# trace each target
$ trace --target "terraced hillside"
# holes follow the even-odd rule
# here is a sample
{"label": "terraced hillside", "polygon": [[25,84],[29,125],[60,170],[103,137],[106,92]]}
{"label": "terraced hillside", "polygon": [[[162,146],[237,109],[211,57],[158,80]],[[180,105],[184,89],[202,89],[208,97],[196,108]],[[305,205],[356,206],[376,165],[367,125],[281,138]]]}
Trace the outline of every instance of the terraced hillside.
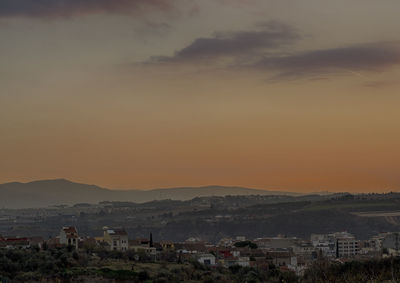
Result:
{"label": "terraced hillside", "polygon": [[299,196],[242,196],[208,197],[197,198],[187,201],[166,200],[149,202],[141,204],[126,202],[103,202],[97,205],[87,204],[79,204],[72,206],[63,206],[44,209],[0,210],[0,234],[19,236],[29,235],[34,236],[38,235],[46,237],[57,235],[61,226],[70,225],[76,226],[81,234],[93,236],[102,234],[102,226],[112,226],[125,227],[131,238],[146,237],[152,231],[155,240],[165,239],[177,241],[182,241],[190,237],[196,237],[213,242],[217,241],[223,237],[243,235],[249,238],[253,238],[283,234],[289,236],[308,237],[313,233],[326,233],[345,230],[355,234],[361,240],[383,231],[400,231],[400,194],[391,194],[353,195],[348,194]]}

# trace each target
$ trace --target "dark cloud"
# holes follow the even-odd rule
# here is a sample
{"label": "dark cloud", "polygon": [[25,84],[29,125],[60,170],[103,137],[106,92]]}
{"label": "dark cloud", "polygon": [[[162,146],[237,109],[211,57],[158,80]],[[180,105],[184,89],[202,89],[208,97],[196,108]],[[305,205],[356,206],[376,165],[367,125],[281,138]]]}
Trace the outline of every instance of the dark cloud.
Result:
{"label": "dark cloud", "polygon": [[[305,78],[318,78],[322,76],[326,78],[333,74],[346,74],[360,75],[360,72],[380,72],[400,64],[400,43],[377,43],[302,52],[294,52],[297,41],[302,38],[295,29],[287,25],[276,22],[271,22],[264,24],[258,24],[255,31],[247,31],[216,33],[214,37],[196,39],[188,46],[176,52],[173,56],[153,57],[148,61],[152,63],[194,64],[198,65],[202,63],[213,66],[223,66],[228,69],[247,69],[266,72],[274,80],[283,80]],[[227,58],[231,60],[219,60]]]}
{"label": "dark cloud", "polygon": [[363,71],[382,71],[386,69],[400,64],[400,49],[398,44],[392,44],[383,43],[379,44],[372,44],[322,50],[316,50],[302,53],[283,56],[271,57],[265,57],[251,67],[258,69],[279,72],[275,79],[285,79],[315,76],[326,74],[339,73],[352,73],[356,74]]}
{"label": "dark cloud", "polygon": [[164,10],[170,9],[173,5],[173,0],[0,0],[0,17],[36,17],[40,18],[43,17],[47,18],[70,17],[80,15],[102,13],[130,13],[140,9],[149,7]]}
{"label": "dark cloud", "polygon": [[153,63],[162,62],[167,62],[190,63],[194,61],[215,60],[225,57],[229,57],[239,59],[245,57],[249,58],[254,55],[258,55],[269,50],[274,50],[283,46],[291,44],[299,39],[300,36],[295,29],[289,26],[275,22],[271,22],[262,25],[258,25],[258,30],[252,31],[224,32],[215,33],[214,37],[204,38],[199,38],[194,41],[188,46],[178,51],[172,57],[162,56],[154,57],[150,59]]}

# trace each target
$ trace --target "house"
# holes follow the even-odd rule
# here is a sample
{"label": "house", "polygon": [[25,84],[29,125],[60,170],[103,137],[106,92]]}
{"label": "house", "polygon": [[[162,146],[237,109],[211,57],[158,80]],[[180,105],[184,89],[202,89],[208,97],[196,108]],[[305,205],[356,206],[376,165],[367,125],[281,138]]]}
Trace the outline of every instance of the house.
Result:
{"label": "house", "polygon": [[59,236],[57,237],[49,238],[49,239],[45,241],[45,247],[51,249],[61,248],[64,246],[60,244],[60,240]]}
{"label": "house", "polygon": [[257,244],[258,248],[265,250],[284,249],[288,249],[290,248],[298,242],[299,242],[299,239],[294,237],[290,238],[279,236],[278,237],[268,238],[259,238],[254,240],[254,243]]}
{"label": "house", "polygon": [[205,243],[201,242],[185,242],[183,243],[175,243],[174,246],[176,252],[179,253],[187,254],[204,253],[208,252],[208,250]]}
{"label": "house", "polygon": [[163,251],[171,251],[175,250],[175,247],[174,242],[170,241],[162,241],[158,244],[160,244]]}
{"label": "house", "polygon": [[124,229],[113,229],[106,227],[103,228],[104,234],[104,238],[103,236],[104,242],[105,242],[109,245],[109,249],[113,251],[127,251],[129,246],[128,234],[127,233]]}
{"label": "house", "polygon": [[312,242],[302,241],[300,242],[299,242],[295,245],[292,248],[293,253],[297,256],[307,261],[311,261],[317,258],[318,256],[318,250],[310,243]]}
{"label": "house", "polygon": [[32,247],[37,247],[41,249],[43,247],[44,239],[41,237],[30,237],[29,239],[29,243],[31,247],[34,246]]}
{"label": "house", "polygon": [[291,251],[287,250],[273,250],[266,252],[266,258],[270,263],[275,265],[276,266],[287,266],[291,261],[291,259],[293,255]]}
{"label": "house", "polygon": [[98,244],[95,238],[85,236],[85,237],[80,238],[79,244],[79,248],[89,250],[87,249],[92,249],[98,246]]}
{"label": "house", "polygon": [[78,249],[79,241],[79,236],[76,228],[71,226],[69,227],[63,227],[60,232],[59,238],[59,242],[61,245],[65,245],[72,246],[76,249]]}
{"label": "house", "polygon": [[30,246],[29,239],[27,238],[23,238],[15,237],[17,238],[12,237],[8,237],[6,238],[0,238],[0,248],[14,249],[17,248],[29,248]]}
{"label": "house", "polygon": [[212,254],[200,254],[196,256],[198,262],[202,264],[210,266],[214,266],[216,263],[216,257]]}
{"label": "house", "polygon": [[308,266],[297,257],[296,256],[292,256],[289,264],[287,265],[288,269],[296,273],[296,275],[301,276],[303,276],[305,271],[307,267]]}
{"label": "house", "polygon": [[150,247],[152,244],[150,239],[143,238],[139,238],[134,240],[129,240],[129,246],[137,246]]}
{"label": "house", "polygon": [[148,255],[153,256],[155,256],[157,252],[156,248],[152,246],[154,245],[153,244],[152,239],[138,239],[134,240],[129,240],[129,249],[132,250],[137,253],[139,252],[143,252]]}

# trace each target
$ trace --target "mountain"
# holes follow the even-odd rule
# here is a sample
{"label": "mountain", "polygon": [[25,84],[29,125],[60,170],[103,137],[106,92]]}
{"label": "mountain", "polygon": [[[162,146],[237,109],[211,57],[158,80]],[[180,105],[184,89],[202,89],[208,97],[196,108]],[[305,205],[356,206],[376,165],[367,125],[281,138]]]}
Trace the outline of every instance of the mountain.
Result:
{"label": "mountain", "polygon": [[300,195],[295,193],[254,189],[239,187],[211,186],[199,187],[191,187],[171,188],[147,190],[113,190],[93,185],[81,184],[62,179],[44,180],[25,183],[16,182],[0,184],[0,208],[32,208],[45,207],[53,205],[72,205],[78,203],[97,203],[103,201],[127,201],[140,203],[155,200],[169,199],[178,200],[189,200],[196,197],[213,196],[240,195]]}

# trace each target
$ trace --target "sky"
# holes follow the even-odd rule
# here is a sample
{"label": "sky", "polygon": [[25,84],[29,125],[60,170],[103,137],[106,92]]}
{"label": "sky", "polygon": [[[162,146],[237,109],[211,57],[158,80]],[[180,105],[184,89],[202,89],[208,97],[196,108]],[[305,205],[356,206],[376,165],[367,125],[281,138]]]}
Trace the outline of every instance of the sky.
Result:
{"label": "sky", "polygon": [[301,192],[330,191],[383,192],[400,190],[400,78],[400,48],[399,19],[400,1],[396,0],[301,0],[0,0],[0,183],[18,181],[61,178],[113,188],[147,189],[165,187],[216,185],[229,185]]}

